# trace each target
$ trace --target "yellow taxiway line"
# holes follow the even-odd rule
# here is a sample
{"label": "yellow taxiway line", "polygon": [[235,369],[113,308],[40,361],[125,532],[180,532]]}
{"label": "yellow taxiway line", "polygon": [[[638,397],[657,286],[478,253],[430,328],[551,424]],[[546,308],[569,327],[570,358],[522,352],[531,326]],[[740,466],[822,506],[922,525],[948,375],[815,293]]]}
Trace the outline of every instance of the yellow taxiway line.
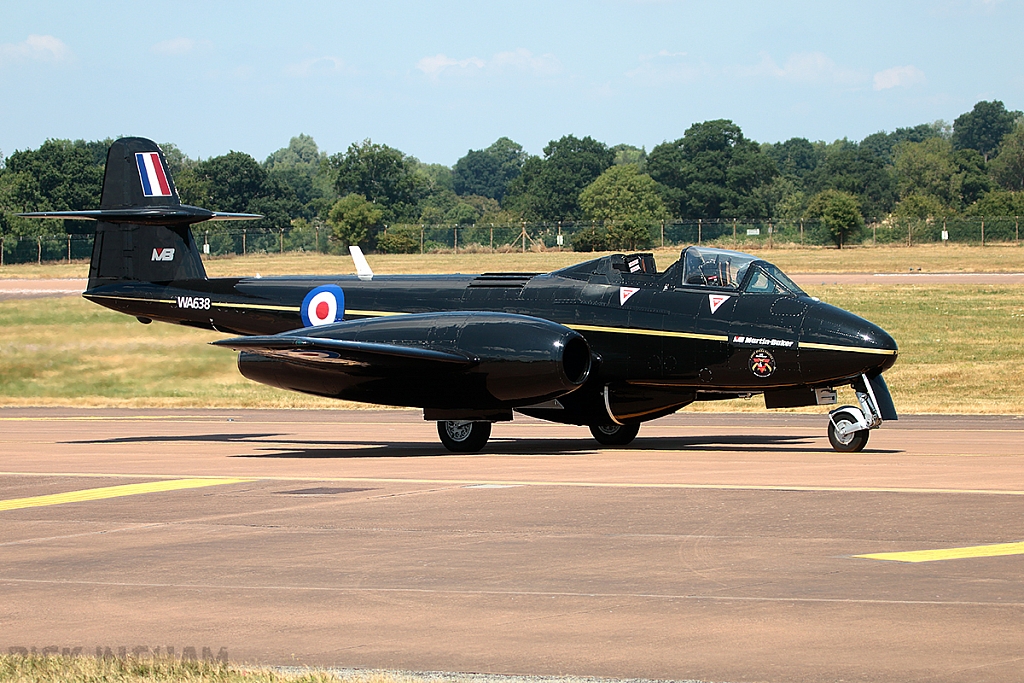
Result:
{"label": "yellow taxiway line", "polygon": [[15,499],[0,500],[0,511],[12,510],[98,500],[149,493],[171,491],[246,482],[251,480],[231,478],[194,478],[190,479],[175,479],[144,483],[120,485]]}
{"label": "yellow taxiway line", "polygon": [[1024,542],[1007,543],[942,549],[866,554],[853,556],[857,558],[914,563],[959,559],[1006,556],[1011,555],[1024,555]]}

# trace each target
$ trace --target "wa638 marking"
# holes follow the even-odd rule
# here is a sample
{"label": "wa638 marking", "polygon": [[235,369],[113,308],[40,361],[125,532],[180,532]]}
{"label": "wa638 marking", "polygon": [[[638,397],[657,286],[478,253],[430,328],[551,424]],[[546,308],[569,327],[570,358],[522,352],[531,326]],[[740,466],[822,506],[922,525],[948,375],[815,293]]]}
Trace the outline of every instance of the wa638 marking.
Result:
{"label": "wa638 marking", "polygon": [[211,309],[211,302],[210,298],[204,297],[178,296],[176,298],[178,308],[184,309],[207,310]]}

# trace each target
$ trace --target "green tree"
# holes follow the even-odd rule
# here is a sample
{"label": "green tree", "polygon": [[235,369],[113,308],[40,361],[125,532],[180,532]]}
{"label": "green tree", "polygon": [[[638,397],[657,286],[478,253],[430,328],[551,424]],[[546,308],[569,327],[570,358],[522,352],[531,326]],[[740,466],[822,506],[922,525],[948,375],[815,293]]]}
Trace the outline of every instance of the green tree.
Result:
{"label": "green tree", "polygon": [[1022,117],[1022,113],[1018,111],[1007,111],[1003,102],[997,100],[977,102],[972,111],[961,115],[954,122],[952,142],[955,149],[976,149],[987,161],[996,151],[1004,136],[1011,132],[1016,121]]}
{"label": "green tree", "polygon": [[824,158],[824,143],[812,143],[804,138],[792,138],[787,141],[775,144],[766,143],[762,145],[762,149],[775,163],[780,174],[801,183],[817,168]]}
{"label": "green tree", "polygon": [[264,161],[263,166],[269,177],[288,188],[302,206],[302,217],[309,219],[328,208],[337,197],[333,188],[330,175],[324,167],[328,155],[319,150],[317,144],[311,136],[301,134],[289,140],[289,145],[274,152]]}
{"label": "green tree", "polygon": [[894,132],[890,133],[883,131],[869,135],[860,142],[859,147],[872,153],[887,163],[893,162],[895,155],[895,151],[903,143],[917,143],[934,138],[949,139],[949,126],[945,121],[939,120],[929,124],[921,124],[911,127],[897,128]]}
{"label": "green tree", "polygon": [[292,220],[302,216],[302,206],[291,189],[286,185],[268,174],[264,167],[248,154],[233,151],[226,154],[203,161],[182,173],[182,182],[177,185],[183,202],[219,211],[263,214],[265,218],[251,225],[255,227],[282,229],[290,226]]}
{"label": "green tree", "polygon": [[645,172],[646,169],[647,155],[645,148],[627,144],[619,144],[610,148],[614,155],[614,164],[618,165],[629,164],[635,165],[640,172]]}
{"label": "green tree", "polygon": [[864,225],[864,220],[859,207],[857,197],[851,194],[832,189],[828,189],[816,194],[810,201],[804,216],[805,220],[817,222],[825,233],[832,239],[836,246],[840,249],[862,230]]}
{"label": "green tree", "polygon": [[46,234],[66,230],[70,232],[92,232],[94,224],[80,221],[41,221],[17,218],[14,213],[29,211],[95,209],[100,205],[105,156],[97,163],[96,144],[83,141],[57,140],[46,140],[37,150],[15,151],[6,161],[4,170],[0,177],[0,209],[2,213],[0,229],[5,232],[23,236]]}
{"label": "green tree", "polygon": [[896,186],[892,166],[889,161],[877,155],[873,151],[843,139],[826,146],[824,162],[808,177],[808,188],[815,193],[830,189],[855,195],[866,216],[884,216],[893,210],[897,197]]}
{"label": "green tree", "polygon": [[965,211],[966,215],[1003,217],[1014,216],[1024,216],[1024,191],[1009,191],[1002,189],[994,189],[986,194]]}
{"label": "green tree", "polygon": [[388,229],[382,234],[378,234],[377,245],[377,251],[384,253],[416,253],[420,251],[420,226],[403,225],[405,226],[394,226]]}
{"label": "green tree", "polygon": [[444,222],[455,225],[471,225],[475,223],[480,214],[469,204],[460,202],[447,213],[444,218]]}
{"label": "green tree", "polygon": [[389,146],[375,143],[367,139],[360,144],[353,143],[344,154],[336,154],[329,157],[329,165],[335,174],[335,186],[338,194],[344,197],[350,194],[362,195],[370,202],[379,206],[386,220],[393,222],[415,219],[419,212],[417,205],[424,194],[424,175],[416,173],[418,161]]}
{"label": "green tree", "polygon": [[950,141],[940,138],[933,138],[920,142],[900,144],[895,153],[895,174],[898,193],[901,199],[914,195],[929,196],[938,200],[943,206],[950,207],[959,205],[962,178],[953,159],[953,149]]}
{"label": "green tree", "polygon": [[483,150],[470,150],[466,155],[458,160],[453,169],[453,184],[455,192],[460,195],[469,194],[484,196],[500,200],[504,195],[506,182],[501,173],[501,164],[499,159]]}
{"label": "green tree", "polygon": [[650,246],[650,225],[668,218],[669,214],[657,190],[657,185],[649,175],[642,174],[634,164],[611,166],[581,192],[579,202],[586,219],[611,223],[607,227],[608,240],[614,246],[625,249],[634,249]]}
{"label": "green tree", "polygon": [[734,217],[757,218],[766,216],[767,208],[754,193],[755,189],[772,179],[778,172],[774,162],[756,143],[745,138],[739,126],[728,120],[714,120],[694,124],[686,131],[683,138],[656,146],[649,155],[647,169],[654,180],[661,184],[666,203],[674,215],[684,218],[707,218]]}
{"label": "green tree", "polygon": [[1018,123],[1010,133],[1004,137],[999,149],[998,155],[992,160],[990,167],[993,176],[1001,187],[1013,191],[1019,191],[1024,190],[1024,123]]}
{"label": "green tree", "polygon": [[579,193],[614,162],[614,155],[605,144],[597,141],[588,136],[581,139],[569,134],[557,141],[551,141],[543,150],[544,158],[532,157],[526,161],[519,176],[509,184],[504,207],[523,214],[529,220],[577,220],[583,213],[579,205]]}
{"label": "green tree", "polygon": [[452,171],[454,191],[460,195],[478,195],[501,201],[506,193],[508,184],[518,176],[528,156],[519,144],[506,137],[501,137],[484,150],[471,150],[457,161]]}
{"label": "green tree", "polygon": [[356,245],[364,246],[381,225],[384,214],[383,210],[360,194],[351,193],[336,201],[329,211],[328,223],[336,240],[344,247]]}
{"label": "green tree", "polygon": [[895,207],[894,213],[898,218],[929,219],[940,218],[951,215],[952,211],[935,196],[912,194],[901,199]]}
{"label": "green tree", "polygon": [[457,161],[452,171],[454,191],[460,195],[478,195],[501,201],[506,193],[508,184],[519,175],[528,156],[520,145],[507,137],[502,137],[483,150],[469,150],[466,155]]}

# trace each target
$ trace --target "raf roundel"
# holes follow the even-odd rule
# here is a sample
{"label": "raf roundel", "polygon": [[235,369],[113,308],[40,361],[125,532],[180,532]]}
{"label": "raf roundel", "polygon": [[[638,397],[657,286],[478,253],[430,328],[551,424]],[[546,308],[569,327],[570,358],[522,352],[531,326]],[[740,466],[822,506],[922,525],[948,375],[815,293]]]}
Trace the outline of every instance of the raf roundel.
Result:
{"label": "raf roundel", "polygon": [[344,291],[336,285],[322,285],[309,291],[304,298],[301,308],[302,321],[306,327],[320,326],[341,321],[344,317]]}

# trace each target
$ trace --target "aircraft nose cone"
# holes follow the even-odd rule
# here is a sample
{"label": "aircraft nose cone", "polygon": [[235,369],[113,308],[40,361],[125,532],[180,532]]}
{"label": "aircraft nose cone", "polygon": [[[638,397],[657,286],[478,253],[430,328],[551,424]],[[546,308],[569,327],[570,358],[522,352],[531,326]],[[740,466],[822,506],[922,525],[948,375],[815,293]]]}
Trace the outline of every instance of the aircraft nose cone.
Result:
{"label": "aircraft nose cone", "polygon": [[832,362],[848,371],[872,373],[884,371],[894,364],[898,351],[898,345],[891,335],[879,326],[852,313],[824,303],[818,303],[806,313],[800,347],[832,352]]}

